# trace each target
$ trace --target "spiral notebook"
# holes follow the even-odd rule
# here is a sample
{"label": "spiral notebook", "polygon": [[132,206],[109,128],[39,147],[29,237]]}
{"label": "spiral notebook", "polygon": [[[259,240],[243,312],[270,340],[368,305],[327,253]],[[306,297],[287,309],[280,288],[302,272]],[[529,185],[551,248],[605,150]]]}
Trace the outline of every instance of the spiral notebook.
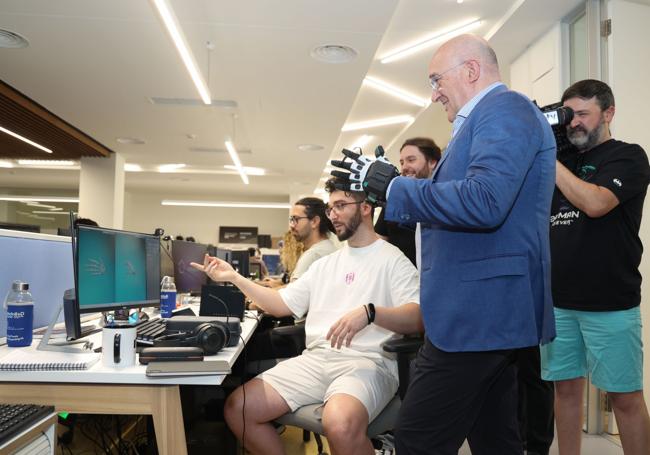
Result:
{"label": "spiral notebook", "polygon": [[12,348],[8,354],[0,358],[0,371],[37,371],[76,370],[86,370],[100,359],[100,354],[92,352],[84,353],[72,353],[45,351],[39,351],[28,348]]}

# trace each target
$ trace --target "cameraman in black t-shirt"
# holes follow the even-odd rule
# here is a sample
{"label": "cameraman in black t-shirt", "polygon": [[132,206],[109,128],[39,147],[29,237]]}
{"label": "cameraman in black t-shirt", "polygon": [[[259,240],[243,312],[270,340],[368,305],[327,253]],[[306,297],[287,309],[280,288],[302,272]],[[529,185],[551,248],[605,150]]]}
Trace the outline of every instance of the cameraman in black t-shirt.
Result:
{"label": "cameraman in black t-shirt", "polygon": [[640,295],[641,276],[638,269],[642,253],[642,244],[638,234],[647,186],[650,180],[650,169],[647,156],[641,146],[612,139],[609,126],[615,113],[614,97],[608,84],[595,80],[584,80],[574,84],[563,93],[562,103],[574,110],[574,118],[567,127],[568,140],[577,148],[577,152],[560,157],[556,171],[556,189],[551,210],[550,226],[553,294],[557,331],[557,339],[542,348],[542,378],[555,381],[555,412],[559,446],[562,454],[580,454],[583,391],[587,374],[595,386],[608,392],[620,431],[623,448],[626,454],[650,454],[650,421],[642,390],[643,357],[641,336]]}

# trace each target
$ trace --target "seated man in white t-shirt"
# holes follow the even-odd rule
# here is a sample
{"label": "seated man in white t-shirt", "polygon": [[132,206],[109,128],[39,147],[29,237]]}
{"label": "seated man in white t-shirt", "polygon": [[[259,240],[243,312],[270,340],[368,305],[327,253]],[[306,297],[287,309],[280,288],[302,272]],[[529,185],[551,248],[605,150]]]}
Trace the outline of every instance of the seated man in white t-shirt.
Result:
{"label": "seated man in white t-shirt", "polygon": [[292,315],[300,317],[307,313],[305,330],[307,348],[302,355],[288,360],[261,374],[233,392],[226,402],[225,417],[230,428],[240,441],[245,433],[244,447],[254,454],[284,454],[280,438],[270,422],[281,415],[305,405],[325,401],[322,423],[333,454],[374,454],[374,449],[366,435],[367,427],[394,395],[398,387],[397,362],[383,356],[381,344],[398,333],[405,334],[422,332],[417,271],[402,252],[376,235],[372,222],[372,206],[366,202],[364,193],[350,193],[335,189],[334,180],[325,183],[330,196],[327,214],[333,224],[339,239],[348,241],[346,246],[316,261],[301,278],[279,291],[260,286],[236,273],[229,264],[216,258],[207,256],[203,265],[192,263],[215,281],[231,281],[267,312],[278,317]]}

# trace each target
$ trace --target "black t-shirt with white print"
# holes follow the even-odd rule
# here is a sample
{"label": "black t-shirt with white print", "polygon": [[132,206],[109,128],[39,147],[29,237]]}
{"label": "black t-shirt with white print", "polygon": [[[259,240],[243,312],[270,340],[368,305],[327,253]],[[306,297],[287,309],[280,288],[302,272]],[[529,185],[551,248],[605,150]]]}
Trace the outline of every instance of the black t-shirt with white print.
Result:
{"label": "black t-shirt with white print", "polygon": [[640,146],[611,139],[584,153],[572,153],[560,160],[570,171],[583,180],[608,189],[618,198],[619,204],[607,214],[598,218],[591,218],[570,203],[556,186],[551,211],[550,228],[552,271],[552,285],[554,305],[560,308],[588,311],[612,311],[632,308],[640,304],[641,276],[638,269],[643,249],[639,234],[643,205],[650,176],[650,168],[646,154]]}

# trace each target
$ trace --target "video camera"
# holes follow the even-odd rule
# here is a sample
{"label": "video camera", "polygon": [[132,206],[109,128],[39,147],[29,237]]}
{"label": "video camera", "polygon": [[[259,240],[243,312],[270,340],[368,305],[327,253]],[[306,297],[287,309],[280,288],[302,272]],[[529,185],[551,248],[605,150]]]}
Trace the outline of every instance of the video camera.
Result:
{"label": "video camera", "polygon": [[573,118],[574,114],[573,110],[569,107],[563,106],[561,102],[558,102],[541,107],[540,109],[552,128],[556,142],[557,150],[557,155],[560,156],[570,153],[574,153],[578,151],[575,146],[571,144],[568,138],[566,128]]}

